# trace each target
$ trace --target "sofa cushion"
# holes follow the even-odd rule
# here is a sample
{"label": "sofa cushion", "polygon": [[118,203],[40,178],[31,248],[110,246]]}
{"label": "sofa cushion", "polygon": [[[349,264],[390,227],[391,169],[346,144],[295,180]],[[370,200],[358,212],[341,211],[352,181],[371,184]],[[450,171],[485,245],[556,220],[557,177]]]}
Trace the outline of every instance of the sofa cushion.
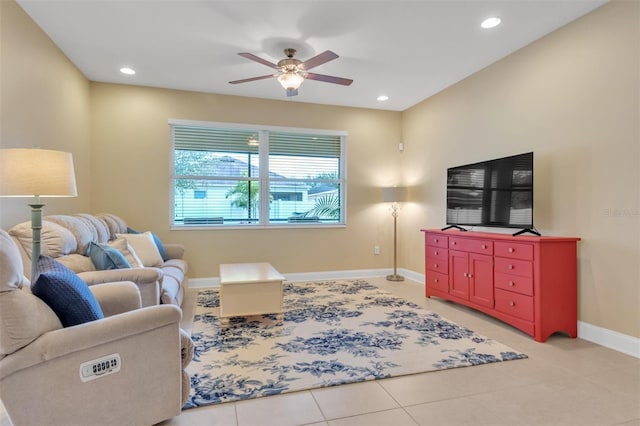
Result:
{"label": "sofa cushion", "polygon": [[[55,258],[76,252],[78,247],[76,239],[71,231],[53,222],[47,220],[43,220],[41,234],[41,254],[47,255]],[[32,235],[31,222],[24,222],[14,226],[9,230],[9,234],[15,238],[23,248],[29,257],[32,258]]]}
{"label": "sofa cushion", "polygon": [[50,257],[41,255],[37,262],[36,273],[37,278],[32,287],[33,294],[41,298],[56,314],[64,327],[68,327],[104,318],[101,308],[94,296],[85,282],[72,271]]}
{"label": "sofa cushion", "polygon": [[96,269],[90,257],[80,254],[75,253],[55,258],[55,260],[67,267],[77,274],[82,272],[95,271]]}
{"label": "sofa cushion", "polygon": [[126,239],[122,238],[118,238],[109,242],[108,245],[113,247],[122,253],[133,269],[134,268],[143,267],[142,261],[140,260],[135,251],[128,243]]}
{"label": "sofa cushion", "polygon": [[104,222],[107,226],[109,230],[110,234],[110,239],[117,239],[116,234],[121,233],[127,233],[127,225],[123,219],[113,214],[107,213],[99,213],[95,215],[95,216]]}
{"label": "sofa cushion", "polygon": [[43,218],[46,220],[57,224],[65,228],[71,232],[76,240],[77,246],[76,252],[79,254],[85,255],[88,249],[89,243],[94,240],[94,233],[83,219],[70,215],[50,215]]}
{"label": "sofa cushion", "polygon": [[[160,239],[155,233],[151,233],[152,236],[155,244],[156,244],[158,251],[163,261],[165,261],[169,260],[169,257],[167,253],[165,248]],[[128,227],[127,229],[127,233],[132,234],[141,234],[142,232]]]}
{"label": "sofa cushion", "polygon": [[107,225],[103,220],[96,217],[90,214],[84,213],[78,213],[73,216],[77,217],[85,222],[92,232],[93,236],[90,240],[99,243],[106,243],[110,238],[110,233],[109,229]]}
{"label": "sofa cushion", "polygon": [[61,323],[53,311],[43,302],[38,298],[31,294],[27,288],[22,289],[25,282],[22,260],[18,248],[6,231],[0,229],[0,358],[12,353],[27,345],[46,332],[61,328]]}
{"label": "sofa cushion", "polygon": [[150,232],[145,232],[140,234],[116,234],[117,238],[122,238],[126,239],[128,244],[132,247],[136,254],[142,262],[145,267],[159,267],[163,265],[163,260],[159,252]]}
{"label": "sofa cushion", "polygon": [[89,245],[89,251],[88,253],[94,265],[97,270],[105,270],[116,269],[131,268],[131,266],[122,253],[115,248],[106,244],[100,244],[92,242]]}

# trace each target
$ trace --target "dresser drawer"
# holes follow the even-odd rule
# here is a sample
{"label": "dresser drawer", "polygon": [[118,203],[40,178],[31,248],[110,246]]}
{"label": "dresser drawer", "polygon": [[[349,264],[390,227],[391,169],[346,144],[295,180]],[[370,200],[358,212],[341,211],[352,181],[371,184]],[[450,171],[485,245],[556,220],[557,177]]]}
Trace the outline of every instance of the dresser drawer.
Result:
{"label": "dresser drawer", "polygon": [[426,276],[426,285],[430,288],[443,292],[448,293],[448,275],[436,272],[431,271],[427,271]]}
{"label": "dresser drawer", "polygon": [[524,243],[518,243],[499,241],[494,242],[494,251],[496,256],[516,259],[529,260],[533,260],[533,245]]}
{"label": "dresser drawer", "polygon": [[459,237],[450,237],[449,240],[449,248],[451,249],[463,251],[467,251],[468,239],[463,238]]}
{"label": "dresser drawer", "polygon": [[517,276],[516,275],[500,273],[496,272],[494,279],[494,284],[496,288],[500,288],[506,290],[511,291],[530,296],[534,296],[533,287],[533,280],[532,278]]}
{"label": "dresser drawer", "polygon": [[494,266],[495,273],[501,273],[510,275],[514,275],[531,278],[533,277],[533,263],[528,261],[512,259],[500,258],[496,257],[495,260],[495,268]]}
{"label": "dresser drawer", "polygon": [[437,259],[448,259],[448,251],[449,250],[438,247],[428,246],[426,248],[426,256],[430,258]]}
{"label": "dresser drawer", "polygon": [[500,312],[528,321],[534,321],[534,303],[532,297],[512,292],[499,289],[495,289],[495,309]]}
{"label": "dresser drawer", "polygon": [[470,238],[458,237],[449,237],[449,248],[457,250],[482,254],[493,255],[493,242],[490,240],[486,240]]}
{"label": "dresser drawer", "polygon": [[494,251],[493,248],[493,242],[489,240],[468,239],[466,243],[466,250],[470,252],[481,254],[492,255]]}
{"label": "dresser drawer", "polygon": [[448,258],[442,258],[427,256],[426,259],[426,269],[431,271],[438,272],[442,274],[448,274],[448,262],[449,264]]}
{"label": "dresser drawer", "polygon": [[439,247],[444,248],[448,248],[448,238],[449,237],[438,234],[431,234],[427,233],[425,239],[427,247],[428,246]]}

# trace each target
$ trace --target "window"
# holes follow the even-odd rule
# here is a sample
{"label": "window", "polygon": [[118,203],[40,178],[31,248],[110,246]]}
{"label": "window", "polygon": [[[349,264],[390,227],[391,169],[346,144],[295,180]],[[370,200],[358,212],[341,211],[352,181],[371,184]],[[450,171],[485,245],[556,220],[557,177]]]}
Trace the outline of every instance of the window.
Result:
{"label": "window", "polygon": [[325,226],[345,224],[345,146],[346,132],[239,125],[222,123],[207,123],[170,120],[173,149],[172,170],[172,227],[231,226]]}

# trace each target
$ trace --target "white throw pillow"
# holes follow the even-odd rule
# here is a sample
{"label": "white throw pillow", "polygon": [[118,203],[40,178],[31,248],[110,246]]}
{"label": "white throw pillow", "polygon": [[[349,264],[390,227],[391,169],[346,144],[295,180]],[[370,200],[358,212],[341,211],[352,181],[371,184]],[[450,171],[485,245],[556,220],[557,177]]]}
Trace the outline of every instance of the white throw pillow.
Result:
{"label": "white throw pillow", "polygon": [[141,267],[145,266],[141,260],[137,255],[134,248],[130,246],[125,238],[118,238],[115,240],[109,241],[107,244],[117,249],[121,253],[122,253],[129,263],[132,268]]}
{"label": "white throw pillow", "polygon": [[116,234],[117,238],[122,238],[126,239],[128,244],[132,247],[144,266],[149,267],[159,267],[163,265],[163,261],[150,231],[139,234]]}

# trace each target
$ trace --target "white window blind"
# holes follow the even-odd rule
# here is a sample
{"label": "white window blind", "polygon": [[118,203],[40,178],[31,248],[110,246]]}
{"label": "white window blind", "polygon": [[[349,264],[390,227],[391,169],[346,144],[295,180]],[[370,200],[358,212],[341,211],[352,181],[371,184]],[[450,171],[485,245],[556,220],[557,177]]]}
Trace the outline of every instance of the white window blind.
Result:
{"label": "white window blind", "polygon": [[253,126],[245,128],[236,125],[227,127],[218,123],[190,125],[170,122],[173,147],[172,176],[173,189],[172,226],[301,226],[325,226],[345,223],[345,148],[346,134],[339,132],[305,131]]}

